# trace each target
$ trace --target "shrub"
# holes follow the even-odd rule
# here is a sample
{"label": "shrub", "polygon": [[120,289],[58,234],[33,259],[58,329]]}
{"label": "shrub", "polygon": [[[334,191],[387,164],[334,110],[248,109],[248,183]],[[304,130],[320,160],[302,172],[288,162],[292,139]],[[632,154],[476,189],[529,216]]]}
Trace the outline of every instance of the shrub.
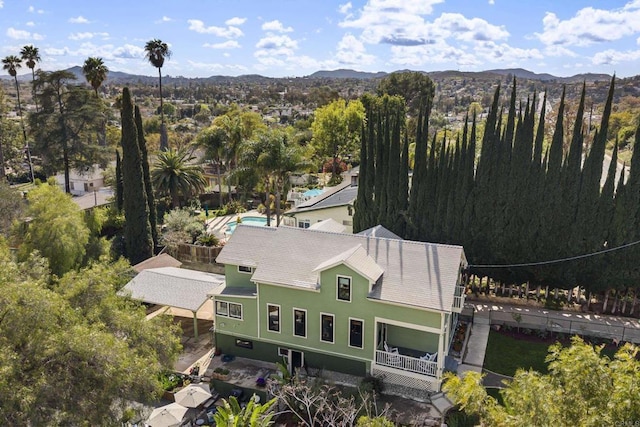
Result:
{"label": "shrub", "polygon": [[181,377],[169,371],[164,371],[157,376],[161,384],[163,390],[170,391],[182,385],[183,381]]}
{"label": "shrub", "polygon": [[215,235],[211,234],[203,234],[198,237],[196,241],[197,244],[210,247],[215,247],[219,245],[219,240]]}
{"label": "shrub", "polygon": [[383,378],[379,376],[367,375],[362,379],[360,383],[359,388],[363,393],[367,393],[379,395],[383,392],[384,386]]}

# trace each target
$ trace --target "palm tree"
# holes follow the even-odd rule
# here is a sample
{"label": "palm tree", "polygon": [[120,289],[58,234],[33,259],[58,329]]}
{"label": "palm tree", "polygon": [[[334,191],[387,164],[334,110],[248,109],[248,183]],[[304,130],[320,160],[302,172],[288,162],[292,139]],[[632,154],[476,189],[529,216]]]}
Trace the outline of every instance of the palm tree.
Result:
{"label": "palm tree", "polygon": [[145,49],[146,53],[145,56],[150,63],[155,67],[158,68],[159,78],[160,105],[161,119],[161,137],[160,146],[162,150],[168,150],[168,140],[166,128],[164,120],[163,100],[162,91],[162,80],[161,69],[166,59],[170,58],[171,52],[167,44],[158,39],[154,39],[146,42]]}
{"label": "palm tree", "polygon": [[169,149],[158,154],[157,159],[151,174],[151,180],[154,187],[159,193],[170,196],[173,208],[179,207],[181,198],[189,198],[204,190],[206,183],[201,165],[190,163],[196,158],[191,153],[184,148],[177,150]]}
{"label": "palm tree", "polygon": [[34,181],[34,176],[33,169],[31,161],[30,151],[27,139],[22,112],[21,105],[20,96],[19,85],[17,77],[17,71],[21,66],[22,59],[14,55],[9,55],[2,60],[3,65],[3,69],[8,71],[9,75],[14,78],[17,96],[18,109],[26,151],[27,151],[28,161],[30,169],[30,173],[33,183]]}
{"label": "palm tree", "polygon": [[[27,45],[22,48],[20,53],[22,60],[24,60],[28,68],[30,68],[32,72],[32,83],[35,82],[35,67],[37,63],[41,61],[38,48],[32,45]],[[33,96],[34,101],[36,110],[38,112],[37,98]]]}
{"label": "palm tree", "polygon": [[98,90],[102,84],[105,80],[109,71],[107,67],[104,63],[102,58],[98,57],[90,57],[85,60],[82,69],[82,71],[87,81],[93,88],[95,92],[96,96],[98,96]]}
{"label": "palm tree", "polygon": [[206,158],[212,161],[216,166],[216,170],[219,196],[219,207],[223,206],[222,180],[221,177],[221,167],[223,162],[223,158],[225,137],[223,130],[215,126],[211,126],[201,131],[197,137],[196,142],[198,145],[205,149],[205,154]]}

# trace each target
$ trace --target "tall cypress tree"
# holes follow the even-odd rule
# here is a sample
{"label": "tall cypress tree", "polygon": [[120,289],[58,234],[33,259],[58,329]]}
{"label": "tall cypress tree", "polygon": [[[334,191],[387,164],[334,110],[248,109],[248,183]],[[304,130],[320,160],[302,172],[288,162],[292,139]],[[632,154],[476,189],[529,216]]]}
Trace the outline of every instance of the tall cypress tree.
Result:
{"label": "tall cypress tree", "polygon": [[115,190],[116,208],[119,213],[123,211],[123,182],[122,175],[121,158],[120,154],[118,150],[116,150],[116,164],[115,175],[116,188]]}
{"label": "tall cypress tree", "polygon": [[122,169],[124,195],[125,227],[124,233],[126,256],[133,265],[147,259],[153,255],[153,242],[151,236],[148,205],[144,182],[144,177],[141,162],[141,156],[138,143],[138,137],[134,117],[134,109],[129,90],[126,86],[123,90],[121,115],[122,131],[121,141],[123,150]]}
{"label": "tall cypress tree", "polygon": [[140,111],[138,106],[136,105],[134,109],[135,122],[137,133],[137,139],[141,157],[141,163],[143,172],[145,189],[149,212],[149,219],[154,247],[158,247],[158,227],[156,203],[153,189],[150,177],[150,173],[148,155]]}

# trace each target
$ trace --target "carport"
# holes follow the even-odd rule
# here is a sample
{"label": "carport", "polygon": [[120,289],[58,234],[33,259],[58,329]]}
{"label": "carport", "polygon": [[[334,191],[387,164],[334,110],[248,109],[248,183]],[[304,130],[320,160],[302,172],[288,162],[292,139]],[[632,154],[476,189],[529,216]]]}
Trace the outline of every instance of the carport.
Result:
{"label": "carport", "polygon": [[208,295],[214,292],[223,285],[225,279],[223,275],[173,267],[156,268],[146,269],[141,272],[124,287],[121,293],[128,294],[134,299],[147,303],[170,307],[177,316],[184,310],[192,313],[193,317],[195,339],[198,340],[198,313],[204,313],[208,316],[213,314],[213,306],[210,310],[204,310],[206,304],[213,304]]}

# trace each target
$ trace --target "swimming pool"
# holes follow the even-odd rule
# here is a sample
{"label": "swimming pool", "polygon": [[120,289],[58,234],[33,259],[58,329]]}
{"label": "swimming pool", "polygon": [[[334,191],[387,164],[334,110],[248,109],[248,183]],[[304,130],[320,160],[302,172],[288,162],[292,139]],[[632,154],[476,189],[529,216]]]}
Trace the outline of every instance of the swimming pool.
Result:
{"label": "swimming pool", "polygon": [[[247,216],[241,218],[241,223],[245,225],[258,226],[265,226],[267,223],[267,219],[264,217],[259,217]],[[226,234],[232,234],[235,229],[237,225],[237,221],[232,221],[227,224]]]}

